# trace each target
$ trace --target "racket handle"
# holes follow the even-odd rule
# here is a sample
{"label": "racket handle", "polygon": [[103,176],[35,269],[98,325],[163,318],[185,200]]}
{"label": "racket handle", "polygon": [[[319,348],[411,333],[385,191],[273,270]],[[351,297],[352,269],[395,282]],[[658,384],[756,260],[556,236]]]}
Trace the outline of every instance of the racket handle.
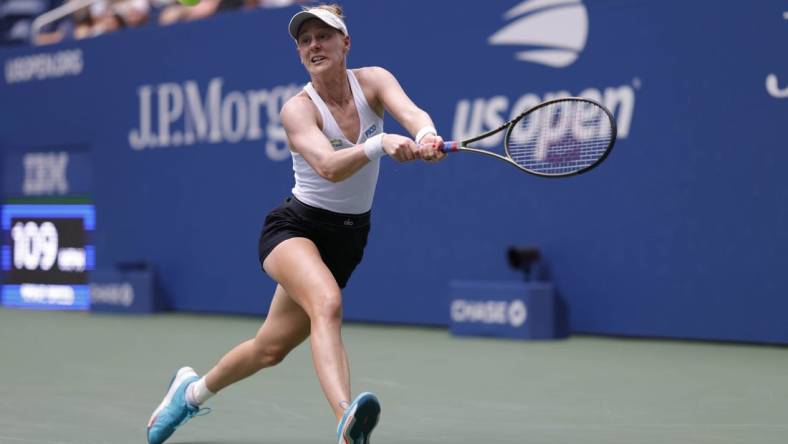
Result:
{"label": "racket handle", "polygon": [[459,151],[459,142],[457,141],[444,141],[443,147],[441,149],[442,152],[446,153],[455,152]]}

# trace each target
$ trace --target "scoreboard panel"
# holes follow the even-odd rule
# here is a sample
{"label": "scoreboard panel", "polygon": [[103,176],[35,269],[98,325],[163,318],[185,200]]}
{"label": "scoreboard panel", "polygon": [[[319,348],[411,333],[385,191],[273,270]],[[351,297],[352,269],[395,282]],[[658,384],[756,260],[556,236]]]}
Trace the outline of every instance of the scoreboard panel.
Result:
{"label": "scoreboard panel", "polygon": [[0,253],[4,279],[0,300],[3,306],[40,309],[87,310],[91,306],[88,284],[88,271],[95,269],[95,250],[90,240],[95,227],[95,210],[93,204],[5,204],[0,212],[2,220],[3,241]]}

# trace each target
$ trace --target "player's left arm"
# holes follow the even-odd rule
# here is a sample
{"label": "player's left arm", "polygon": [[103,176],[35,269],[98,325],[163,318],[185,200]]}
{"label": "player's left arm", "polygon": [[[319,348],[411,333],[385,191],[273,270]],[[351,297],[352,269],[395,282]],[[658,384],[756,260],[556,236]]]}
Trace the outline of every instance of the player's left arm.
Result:
{"label": "player's left arm", "polygon": [[362,75],[372,88],[375,97],[390,114],[413,136],[415,141],[420,145],[417,155],[425,161],[434,161],[443,159],[446,155],[440,149],[443,144],[443,139],[438,135],[433,122],[429,115],[417,106],[407,95],[395,77],[386,69],[379,67],[371,67],[365,69]]}

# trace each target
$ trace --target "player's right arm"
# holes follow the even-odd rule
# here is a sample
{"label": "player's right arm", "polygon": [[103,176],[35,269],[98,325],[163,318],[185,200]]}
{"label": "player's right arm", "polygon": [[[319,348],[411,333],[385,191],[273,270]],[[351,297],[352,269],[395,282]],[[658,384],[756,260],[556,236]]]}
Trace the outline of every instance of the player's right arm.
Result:
{"label": "player's right arm", "polygon": [[[335,150],[325,135],[318,126],[318,113],[315,107],[307,97],[297,95],[286,102],[282,109],[280,116],[286,132],[291,149],[302,155],[309,164],[321,177],[332,182],[339,182],[351,176],[369,162],[363,143],[346,149]],[[409,139],[395,134],[384,134],[382,141],[384,151],[392,157],[401,162],[410,161],[415,159],[413,142]]]}

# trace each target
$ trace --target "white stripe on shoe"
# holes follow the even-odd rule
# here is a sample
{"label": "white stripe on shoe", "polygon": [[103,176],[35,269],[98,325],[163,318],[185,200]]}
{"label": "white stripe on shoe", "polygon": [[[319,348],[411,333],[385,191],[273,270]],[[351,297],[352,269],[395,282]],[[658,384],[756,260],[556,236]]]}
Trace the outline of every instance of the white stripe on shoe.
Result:
{"label": "white stripe on shoe", "polygon": [[193,376],[197,376],[196,372],[192,368],[187,366],[179,369],[174,376],[171,382],[167,392],[163,400],[150,417],[147,427],[150,429],[159,413],[170,403],[173,396],[184,380]]}
{"label": "white stripe on shoe", "polygon": [[343,426],[340,434],[340,438],[338,444],[353,444],[352,440],[348,435],[347,437],[347,432],[352,426],[355,422],[355,413],[359,405],[354,404],[351,411],[348,412]]}
{"label": "white stripe on shoe", "polygon": [[338,438],[338,444],[369,444],[371,433],[379,421],[380,413],[380,404],[376,396],[368,391],[359,395],[353,402],[341,420],[337,430]]}

